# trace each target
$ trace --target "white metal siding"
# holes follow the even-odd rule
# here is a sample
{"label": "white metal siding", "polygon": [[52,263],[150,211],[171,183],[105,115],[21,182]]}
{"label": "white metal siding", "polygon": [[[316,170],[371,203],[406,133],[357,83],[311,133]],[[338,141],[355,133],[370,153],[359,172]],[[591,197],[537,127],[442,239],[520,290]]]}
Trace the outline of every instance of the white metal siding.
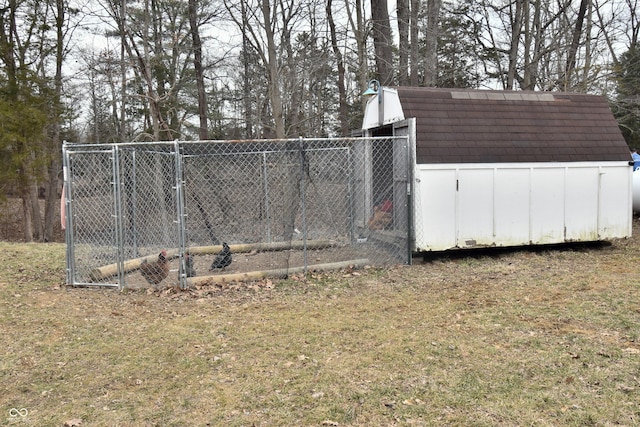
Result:
{"label": "white metal siding", "polygon": [[493,244],[494,240],[493,229],[494,196],[493,185],[493,169],[458,169],[457,211],[457,240],[459,246],[484,246]]}
{"label": "white metal siding", "polygon": [[[600,237],[612,238],[627,237],[631,235],[632,221],[632,171],[630,166],[625,168],[612,168],[600,167],[600,189],[598,230]],[[626,200],[625,209],[621,209],[621,206]]]}
{"label": "white metal siding", "polygon": [[455,247],[457,230],[456,225],[456,169],[434,169],[425,174],[421,170],[417,171],[418,177],[415,190],[417,203],[415,205],[417,211],[414,215],[416,228],[421,225],[421,229],[416,229],[416,246],[428,250],[440,250]]}
{"label": "white metal siding", "polygon": [[593,167],[575,167],[567,169],[566,189],[565,194],[565,238],[569,241],[593,241],[598,240],[599,233],[598,228],[598,217],[599,191],[592,190],[599,188],[599,168]]}
{"label": "white metal siding", "polygon": [[530,209],[530,193],[521,189],[530,187],[530,170],[521,168],[500,168],[495,170],[496,177],[495,184],[494,225],[496,245],[524,245],[529,243],[530,227],[529,222],[521,220],[528,217]]}
{"label": "white metal siding", "polygon": [[534,244],[545,244],[562,242],[564,234],[564,168],[557,168],[531,168],[531,183],[530,187],[531,199],[530,219],[531,227],[530,241]]}
{"label": "white metal siding", "polygon": [[414,214],[416,231],[416,250],[444,250],[454,248],[493,246],[518,246],[530,244],[552,244],[570,241],[592,241],[631,236],[632,213],[631,169],[626,162],[608,162],[602,163],[583,162],[577,163],[539,164],[535,163],[485,164],[416,164],[416,201]]}

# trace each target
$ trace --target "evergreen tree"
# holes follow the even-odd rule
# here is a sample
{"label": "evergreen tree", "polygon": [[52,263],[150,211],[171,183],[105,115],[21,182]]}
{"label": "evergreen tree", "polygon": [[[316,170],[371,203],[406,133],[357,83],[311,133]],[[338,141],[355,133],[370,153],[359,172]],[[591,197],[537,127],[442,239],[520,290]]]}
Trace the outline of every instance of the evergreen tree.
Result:
{"label": "evergreen tree", "polygon": [[613,110],[625,139],[630,147],[640,147],[640,45],[635,44],[621,56],[616,72],[617,88],[617,100],[613,106]]}

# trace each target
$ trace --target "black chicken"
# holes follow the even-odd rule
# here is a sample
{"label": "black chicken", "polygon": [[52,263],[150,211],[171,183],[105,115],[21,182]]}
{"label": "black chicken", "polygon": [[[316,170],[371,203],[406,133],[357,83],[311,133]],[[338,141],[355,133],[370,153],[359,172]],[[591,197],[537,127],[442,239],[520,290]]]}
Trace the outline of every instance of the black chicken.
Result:
{"label": "black chicken", "polygon": [[231,264],[232,260],[232,254],[229,245],[225,242],[222,243],[223,248],[217,255],[213,261],[209,270],[223,269]]}

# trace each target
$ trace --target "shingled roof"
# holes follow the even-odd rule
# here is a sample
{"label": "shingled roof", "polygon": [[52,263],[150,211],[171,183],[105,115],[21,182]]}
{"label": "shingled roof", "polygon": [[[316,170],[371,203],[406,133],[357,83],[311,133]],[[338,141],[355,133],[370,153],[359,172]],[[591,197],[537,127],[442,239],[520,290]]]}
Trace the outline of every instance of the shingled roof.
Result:
{"label": "shingled roof", "polygon": [[599,96],[569,93],[501,91],[403,87],[396,87],[405,118],[416,117],[416,163],[478,163],[533,162],[618,161],[631,161],[629,150],[605,98]]}

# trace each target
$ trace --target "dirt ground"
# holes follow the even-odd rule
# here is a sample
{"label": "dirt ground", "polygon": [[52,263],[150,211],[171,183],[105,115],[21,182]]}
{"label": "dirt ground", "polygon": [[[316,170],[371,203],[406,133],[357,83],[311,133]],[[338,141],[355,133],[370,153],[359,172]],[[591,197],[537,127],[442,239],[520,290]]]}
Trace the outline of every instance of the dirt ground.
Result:
{"label": "dirt ground", "polygon": [[[259,279],[263,278],[263,273],[268,272],[265,276],[273,278],[278,276],[278,271],[284,278],[301,272],[305,264],[304,253],[300,250],[235,252],[232,244],[232,264],[223,269],[209,269],[216,254],[202,254],[195,256],[193,265],[196,275],[190,284],[205,284],[210,285]],[[362,267],[380,264],[381,260],[385,255],[379,248],[363,247],[354,248],[349,246],[337,247],[325,247],[317,250],[313,249],[307,251],[306,264],[309,271],[332,270],[336,265],[340,268]],[[179,285],[178,271],[179,267],[179,260],[175,258],[170,261],[170,275],[155,288],[162,288],[173,287]],[[147,283],[138,270],[133,270],[127,274],[125,279],[128,288],[151,288],[152,286]],[[397,260],[390,259],[389,264],[398,264]],[[106,278],[107,282],[115,278]]]}
{"label": "dirt ground", "polygon": [[[214,284],[221,276],[232,277],[257,271],[288,269],[304,265],[303,252],[294,250],[258,252],[254,251],[234,253],[232,265],[222,270],[208,270],[216,254],[201,254],[194,256],[194,266],[197,273],[198,283],[205,284]],[[0,241],[15,242],[24,242],[23,224],[21,203],[19,199],[12,198],[0,203]],[[338,260],[376,258],[379,254],[369,253],[366,246],[355,249],[337,246],[332,248],[319,250],[309,250],[305,264],[312,266],[333,263]],[[152,288],[141,275],[137,269],[126,273],[126,286],[132,288]],[[177,258],[173,258],[170,263],[170,276],[162,282],[160,288],[168,288],[179,284],[178,273],[179,267]],[[64,243],[65,239],[64,233],[61,229],[58,210],[54,227],[54,242]],[[640,232],[640,217],[635,215],[633,221],[633,237],[625,244],[633,244]],[[44,200],[41,200],[41,211],[44,216]],[[104,282],[114,282],[113,276],[104,280]],[[201,276],[212,277],[211,281],[203,280]],[[414,258],[414,263],[421,263],[421,258]],[[480,255],[479,251],[475,250],[473,255]]]}
{"label": "dirt ground", "polygon": [[[297,250],[286,250],[284,251],[267,251],[261,252],[253,251],[234,253],[232,264],[223,270],[216,269],[212,271],[208,270],[216,254],[201,254],[194,256],[194,267],[198,277],[206,276],[217,282],[222,276],[231,277],[240,274],[270,270],[286,270],[305,265],[304,252]],[[360,260],[368,258],[378,261],[384,254],[377,251],[369,245],[364,245],[355,249],[342,245],[337,245],[321,250],[309,250],[307,254],[306,265],[310,266],[319,265],[345,260]],[[20,199],[11,198],[0,204],[0,241],[15,242],[24,242],[23,229],[23,213]],[[132,270],[126,274],[126,282],[128,288],[145,288],[150,286],[141,275],[138,270]],[[172,258],[170,264],[170,276],[161,283],[161,288],[175,286],[179,284],[178,274],[179,262],[177,258]],[[65,237],[60,225],[59,203],[54,226],[54,243],[65,243]],[[95,282],[89,279],[89,271],[79,273],[80,281]],[[107,283],[117,281],[117,278],[110,277],[96,281]],[[44,200],[41,200],[41,216],[44,216]],[[96,257],[97,253],[92,253],[85,256]],[[79,258],[84,257],[80,253]],[[390,263],[398,263],[391,260]]]}

